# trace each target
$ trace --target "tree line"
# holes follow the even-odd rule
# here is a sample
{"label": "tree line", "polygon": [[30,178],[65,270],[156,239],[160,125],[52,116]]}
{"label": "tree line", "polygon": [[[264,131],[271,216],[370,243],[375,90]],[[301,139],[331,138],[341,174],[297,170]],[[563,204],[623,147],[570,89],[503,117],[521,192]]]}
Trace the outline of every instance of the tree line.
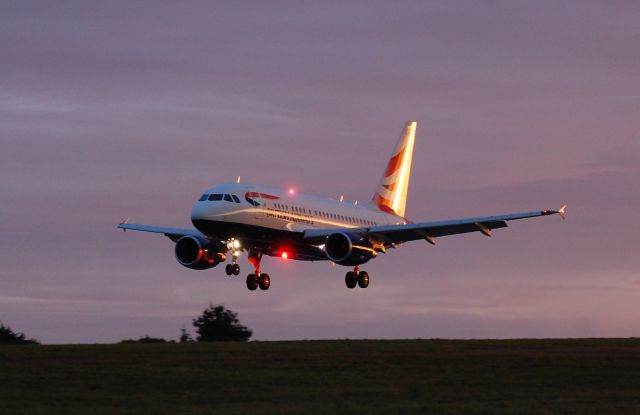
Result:
{"label": "tree line", "polygon": [[[200,342],[231,341],[248,341],[252,335],[252,330],[241,324],[236,313],[228,309],[222,305],[215,305],[211,304],[200,315],[192,320],[192,324],[197,334],[195,340],[184,326],[178,339],[179,343]],[[0,322],[0,344],[40,344],[36,339],[29,339],[22,333],[17,332]],[[127,339],[120,342],[124,344],[135,343],[163,343],[169,341],[162,338],[156,338],[146,335],[138,339]]]}

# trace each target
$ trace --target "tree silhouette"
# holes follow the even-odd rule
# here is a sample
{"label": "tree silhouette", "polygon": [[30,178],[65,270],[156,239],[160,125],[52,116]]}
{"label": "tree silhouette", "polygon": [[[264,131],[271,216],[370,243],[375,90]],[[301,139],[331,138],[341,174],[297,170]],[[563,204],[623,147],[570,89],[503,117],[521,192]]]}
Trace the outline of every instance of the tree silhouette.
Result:
{"label": "tree silhouette", "polygon": [[15,332],[9,327],[4,325],[5,324],[0,323],[0,344],[39,344],[38,340],[32,339],[27,339],[23,333],[19,333]]}
{"label": "tree silhouette", "polygon": [[182,343],[186,343],[193,342],[193,340],[189,332],[187,332],[186,328],[183,326],[181,330],[181,334],[179,338],[179,342]]}
{"label": "tree silhouette", "polygon": [[235,313],[221,305],[215,306],[211,304],[199,317],[193,320],[193,324],[198,334],[197,338],[197,342],[227,341],[246,341],[252,336],[252,331],[245,326],[241,325],[237,317],[237,313]]}

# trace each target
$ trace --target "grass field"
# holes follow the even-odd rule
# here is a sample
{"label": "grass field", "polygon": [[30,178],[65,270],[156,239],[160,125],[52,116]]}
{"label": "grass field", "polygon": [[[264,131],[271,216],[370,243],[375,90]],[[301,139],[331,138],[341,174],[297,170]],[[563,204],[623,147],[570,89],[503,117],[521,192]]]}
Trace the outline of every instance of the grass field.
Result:
{"label": "grass field", "polygon": [[640,414],[640,339],[579,339],[559,340],[448,341],[444,340],[266,342],[201,344],[68,345],[62,346],[0,346],[0,413],[13,414],[389,414],[493,414]]}

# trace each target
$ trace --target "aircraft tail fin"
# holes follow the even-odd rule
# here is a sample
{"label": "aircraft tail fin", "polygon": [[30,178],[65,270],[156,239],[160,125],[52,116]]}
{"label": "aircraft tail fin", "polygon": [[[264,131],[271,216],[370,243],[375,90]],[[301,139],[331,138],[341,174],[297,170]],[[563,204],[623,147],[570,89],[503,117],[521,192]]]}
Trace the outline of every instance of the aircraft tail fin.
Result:
{"label": "aircraft tail fin", "polygon": [[373,197],[371,203],[378,209],[401,217],[405,217],[406,203],[409,184],[413,152],[417,122],[413,121],[409,121],[405,125],[397,143],[393,151]]}

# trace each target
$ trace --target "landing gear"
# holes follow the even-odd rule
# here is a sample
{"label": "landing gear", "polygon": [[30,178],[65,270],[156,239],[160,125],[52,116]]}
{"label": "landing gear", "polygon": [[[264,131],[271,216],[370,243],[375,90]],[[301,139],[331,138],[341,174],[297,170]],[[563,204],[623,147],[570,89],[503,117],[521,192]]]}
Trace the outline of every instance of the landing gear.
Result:
{"label": "landing gear", "polygon": [[239,275],[240,271],[240,267],[237,261],[240,255],[241,251],[240,252],[241,246],[240,241],[234,238],[227,239],[227,250],[231,251],[232,259],[232,263],[226,265],[225,271],[227,275]]}
{"label": "landing gear", "polygon": [[262,290],[268,290],[270,286],[270,278],[268,274],[263,273],[258,276],[255,274],[250,274],[247,276],[246,283],[248,289],[252,291],[256,290],[258,287]]}
{"label": "landing gear", "polygon": [[258,277],[254,274],[249,274],[247,277],[246,282],[247,288],[252,291],[256,290],[258,286]]}
{"label": "landing gear", "polygon": [[351,289],[355,288],[357,284],[361,288],[366,288],[369,284],[369,274],[365,271],[359,271],[359,266],[355,266],[354,271],[347,272],[345,278],[345,283],[348,288]]}
{"label": "landing gear", "polygon": [[345,283],[347,287],[351,289],[355,288],[357,284],[357,280],[355,276],[355,273],[350,271],[351,272],[347,272],[345,278]]}
{"label": "landing gear", "polygon": [[369,284],[369,276],[367,272],[365,271],[361,271],[363,272],[360,272],[358,280],[358,286],[361,288],[367,288]]}
{"label": "landing gear", "polygon": [[259,286],[261,290],[268,290],[270,286],[270,278],[268,274],[260,272],[260,262],[262,257],[262,253],[254,251],[250,251],[248,257],[249,261],[253,264],[255,268],[255,272],[247,276],[246,284],[248,289],[254,292]]}
{"label": "landing gear", "polygon": [[240,271],[240,267],[239,264],[235,263],[231,264],[227,264],[225,270],[226,274],[230,276],[233,275],[239,275]]}
{"label": "landing gear", "polygon": [[258,284],[261,290],[268,290],[270,286],[270,278],[268,274],[264,273],[263,275],[262,273],[258,279]]}

